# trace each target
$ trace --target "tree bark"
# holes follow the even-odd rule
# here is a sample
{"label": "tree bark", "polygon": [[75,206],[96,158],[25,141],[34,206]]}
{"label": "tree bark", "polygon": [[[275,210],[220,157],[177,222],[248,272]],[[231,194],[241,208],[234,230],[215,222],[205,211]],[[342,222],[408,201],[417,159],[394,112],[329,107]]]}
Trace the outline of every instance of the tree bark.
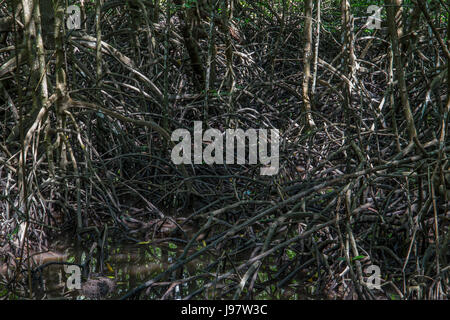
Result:
{"label": "tree bark", "polygon": [[304,66],[304,70],[302,90],[303,96],[304,109],[306,122],[310,127],[316,127],[312,117],[311,112],[311,100],[309,92],[309,85],[311,77],[311,71],[312,49],[312,10],[313,4],[312,0],[305,0],[304,6],[305,20],[304,36],[305,40],[303,56]]}

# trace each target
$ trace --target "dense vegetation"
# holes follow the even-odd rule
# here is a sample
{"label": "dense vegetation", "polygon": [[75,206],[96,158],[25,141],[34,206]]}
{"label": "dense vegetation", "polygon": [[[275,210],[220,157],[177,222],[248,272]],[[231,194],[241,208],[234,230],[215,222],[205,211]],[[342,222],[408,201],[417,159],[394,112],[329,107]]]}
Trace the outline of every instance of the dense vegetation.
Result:
{"label": "dense vegetation", "polygon": [[[315,0],[275,0],[253,1],[229,0],[107,0],[76,1],[46,0],[0,0],[0,298],[45,298],[39,293],[40,277],[47,265],[39,265],[32,256],[53,249],[56,239],[66,238],[90,254],[73,260],[52,263],[82,265],[84,282],[93,268],[102,276],[112,269],[108,256],[117,243],[129,243],[153,249],[168,246],[179,250],[166,265],[123,294],[123,298],[219,298],[410,299],[449,299],[450,142],[447,136],[450,105],[450,49],[449,2],[438,0]],[[203,129],[279,129],[279,173],[272,176],[260,175],[261,164],[173,164],[171,133],[180,127],[193,132],[194,121],[203,121]],[[66,12],[68,5],[80,6],[80,29],[72,28]],[[381,270],[381,288],[370,288],[367,267],[376,266]],[[381,5],[380,28],[375,28],[367,10],[370,5]],[[193,269],[189,264],[199,259],[203,262]]]}

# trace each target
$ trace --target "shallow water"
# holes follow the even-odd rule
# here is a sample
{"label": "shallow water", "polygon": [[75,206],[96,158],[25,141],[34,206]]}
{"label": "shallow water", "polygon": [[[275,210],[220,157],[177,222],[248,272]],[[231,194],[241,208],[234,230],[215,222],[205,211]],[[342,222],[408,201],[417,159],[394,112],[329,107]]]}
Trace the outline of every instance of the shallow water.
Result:
{"label": "shallow water", "polygon": [[[168,269],[177,257],[181,255],[183,248],[179,248],[176,244],[171,242],[162,244],[154,245],[144,242],[134,245],[126,244],[116,244],[113,246],[109,246],[102,272],[99,269],[99,264],[95,253],[89,265],[90,270],[88,278],[82,277],[82,289],[69,289],[70,283],[74,283],[70,278],[72,273],[64,271],[64,266],[60,265],[52,265],[45,268],[42,273],[42,281],[37,281],[36,288],[39,298],[48,299],[89,299],[95,297],[86,292],[86,284],[91,279],[96,279],[99,277],[110,279],[115,285],[114,290],[102,298],[109,299],[118,299],[132,289],[162,272]],[[63,256],[67,258],[63,261],[75,263],[83,263],[88,255],[88,250],[78,249],[75,246],[71,245],[65,248]],[[193,261],[185,267],[183,277],[193,275],[197,270],[201,270],[208,262],[204,256],[203,261]],[[174,289],[174,294],[169,298],[173,299],[178,299],[182,298],[182,291],[186,291],[187,287]],[[152,298],[151,294],[146,298]],[[165,279],[166,282],[171,279]]]}
{"label": "shallow water", "polygon": [[[123,296],[128,292],[165,271],[180,257],[184,250],[184,244],[176,243],[172,240],[157,243],[141,242],[134,244],[114,241],[114,237],[110,237],[104,250],[103,263],[100,267],[98,247],[94,252],[89,264],[89,271],[81,276],[81,289],[71,287],[74,278],[69,269],[66,273],[64,265],[51,265],[44,267],[41,274],[37,273],[33,282],[33,291],[35,299],[75,299],[79,300],[94,299],[117,299]],[[138,298],[145,299],[160,299],[165,293],[168,287],[167,282],[174,280],[184,279],[209,272],[220,272],[216,264],[219,253],[213,253],[209,252],[188,263],[182,270],[178,269],[176,273],[168,275],[158,282],[166,282],[164,286],[156,286],[150,290],[143,291]],[[33,257],[35,267],[50,262],[68,262],[83,265],[89,254],[89,248],[80,248],[73,243],[73,239],[54,241],[53,252],[41,253]],[[300,273],[282,289],[278,289],[275,284],[270,284],[268,289],[253,298],[259,299],[320,299],[324,297],[311,297],[305,294],[305,286],[301,284]],[[204,279],[198,279],[174,287],[165,299],[183,299],[204,286]],[[269,281],[278,271],[278,262],[268,257],[257,273],[260,282]],[[216,299],[220,294],[224,284],[219,282],[213,290],[207,290],[200,295],[193,297],[197,299]],[[245,250],[235,255],[228,256],[236,266],[249,259],[252,250]],[[187,255],[190,255],[204,247],[200,240]],[[234,289],[225,296],[229,299],[233,298]],[[106,295],[98,293],[108,289]],[[194,235],[189,232],[188,237]]]}

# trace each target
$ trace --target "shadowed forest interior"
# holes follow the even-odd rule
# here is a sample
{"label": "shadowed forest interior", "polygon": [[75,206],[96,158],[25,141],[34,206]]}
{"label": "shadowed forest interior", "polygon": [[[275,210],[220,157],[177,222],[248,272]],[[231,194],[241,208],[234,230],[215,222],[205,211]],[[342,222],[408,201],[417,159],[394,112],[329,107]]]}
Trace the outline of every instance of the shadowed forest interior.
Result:
{"label": "shadowed forest interior", "polygon": [[[450,162],[449,118],[450,104],[450,2],[445,0],[77,0],[0,0],[0,299],[282,299],[397,300],[448,299],[450,270]],[[224,152],[228,139],[218,144],[218,134],[240,129],[249,134]],[[176,131],[195,138],[187,140],[182,152],[193,150],[182,162],[173,160],[181,139],[173,138]],[[265,149],[259,143],[257,157],[251,145],[251,130],[268,133]],[[79,286],[71,287],[71,270],[79,270]],[[201,122],[204,135],[197,139],[194,122]],[[215,159],[227,159],[208,163],[207,152]],[[244,160],[238,149],[240,141],[244,147]],[[263,174],[276,163],[273,174]],[[264,162],[263,152],[272,162]]]}

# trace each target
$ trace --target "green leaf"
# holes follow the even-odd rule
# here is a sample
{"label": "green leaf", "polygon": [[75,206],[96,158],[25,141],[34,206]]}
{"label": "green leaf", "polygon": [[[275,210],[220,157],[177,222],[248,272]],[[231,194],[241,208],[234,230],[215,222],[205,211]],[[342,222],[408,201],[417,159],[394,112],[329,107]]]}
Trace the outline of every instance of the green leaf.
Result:
{"label": "green leaf", "polygon": [[170,249],[176,249],[177,247],[177,245],[171,242],[170,241],[168,245]]}
{"label": "green leaf", "polygon": [[296,254],[297,253],[292,250],[288,249],[287,248],[286,253],[289,258],[290,259],[291,259],[295,258]]}
{"label": "green leaf", "polygon": [[360,260],[366,257],[367,256],[361,255],[359,255],[357,256],[353,258],[352,257],[352,261]]}

